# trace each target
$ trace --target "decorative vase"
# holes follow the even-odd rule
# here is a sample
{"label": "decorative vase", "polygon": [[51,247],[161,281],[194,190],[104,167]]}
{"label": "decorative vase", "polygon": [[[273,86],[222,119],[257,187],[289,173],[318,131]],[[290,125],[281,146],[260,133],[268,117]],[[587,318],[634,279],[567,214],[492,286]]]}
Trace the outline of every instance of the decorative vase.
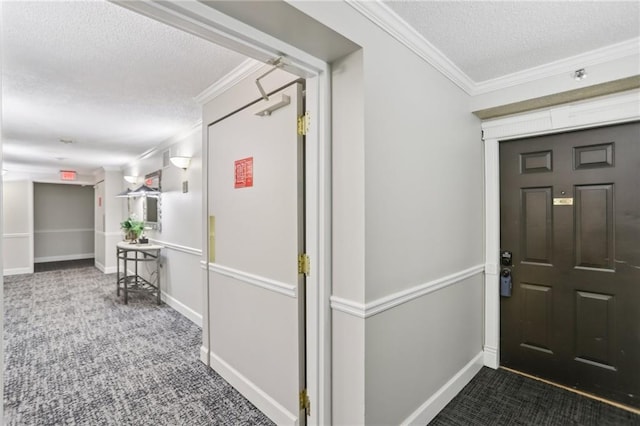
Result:
{"label": "decorative vase", "polygon": [[126,232],[125,236],[125,240],[131,243],[135,243],[137,239],[137,235],[136,231],[130,230]]}

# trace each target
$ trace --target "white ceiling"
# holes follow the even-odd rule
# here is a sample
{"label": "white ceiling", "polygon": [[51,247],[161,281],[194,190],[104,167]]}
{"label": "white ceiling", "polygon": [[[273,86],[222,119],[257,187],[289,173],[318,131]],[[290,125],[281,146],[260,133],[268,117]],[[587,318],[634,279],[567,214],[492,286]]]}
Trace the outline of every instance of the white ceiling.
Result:
{"label": "white ceiling", "polygon": [[[4,2],[2,22],[3,51],[2,86],[4,169],[75,169],[80,174],[90,173],[99,166],[118,167],[135,159],[142,153],[174,135],[195,125],[201,117],[201,109],[193,98],[245,60],[243,56],[110,3],[102,1],[44,2]],[[59,139],[72,140],[72,144],[62,144]]]}
{"label": "white ceiling", "polygon": [[454,63],[458,68],[475,82],[481,82],[546,64],[632,39],[640,36],[640,2],[636,1],[411,1],[386,1],[385,4]]}
{"label": "white ceiling", "polygon": [[[73,169],[85,174],[101,166],[117,167],[132,161],[142,153],[174,135],[193,126],[201,118],[200,109],[193,98],[241,63],[244,57],[110,3],[96,1],[4,2],[2,23],[3,51],[3,150],[6,169],[42,167],[50,170]],[[385,0],[381,7],[400,17],[474,82],[482,82],[632,39],[640,37],[640,1],[391,1]],[[72,144],[62,144],[59,139],[72,140]]]}

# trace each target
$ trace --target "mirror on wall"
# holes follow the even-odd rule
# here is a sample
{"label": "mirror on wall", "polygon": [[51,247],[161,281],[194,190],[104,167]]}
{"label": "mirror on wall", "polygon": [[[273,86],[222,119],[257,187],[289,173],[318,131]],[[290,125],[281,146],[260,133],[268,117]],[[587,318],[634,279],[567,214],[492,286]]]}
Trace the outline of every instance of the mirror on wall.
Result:
{"label": "mirror on wall", "polygon": [[161,170],[158,170],[145,176],[145,184],[151,191],[147,192],[143,197],[143,219],[145,227],[156,230],[161,230]]}

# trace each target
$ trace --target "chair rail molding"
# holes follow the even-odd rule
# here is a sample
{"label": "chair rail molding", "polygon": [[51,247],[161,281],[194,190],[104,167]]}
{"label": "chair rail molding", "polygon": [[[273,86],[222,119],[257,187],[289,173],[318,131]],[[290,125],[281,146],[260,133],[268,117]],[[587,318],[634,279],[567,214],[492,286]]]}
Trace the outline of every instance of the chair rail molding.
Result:
{"label": "chair rail molding", "polygon": [[397,292],[391,294],[365,304],[353,301],[336,296],[331,296],[331,309],[338,311],[354,316],[365,319],[413,300],[451,285],[456,284],[483,272],[485,268],[485,264],[479,264],[452,274]]}
{"label": "chair rail molding", "polygon": [[640,89],[629,91],[519,114],[482,121],[484,147],[485,193],[485,321],[484,365],[493,368],[498,368],[500,364],[499,359],[500,348],[499,341],[500,313],[499,282],[500,217],[499,142],[539,135],[543,135],[604,126],[640,120]]}
{"label": "chair rail molding", "polygon": [[297,285],[289,284],[264,277],[248,273],[240,270],[213,263],[208,263],[208,270],[237,280],[244,283],[252,285],[287,296],[294,298],[297,297]]}
{"label": "chair rail molding", "polygon": [[194,248],[173,243],[155,239],[149,237],[149,241],[175,251],[183,252],[184,253],[198,256],[202,256],[202,249]]}

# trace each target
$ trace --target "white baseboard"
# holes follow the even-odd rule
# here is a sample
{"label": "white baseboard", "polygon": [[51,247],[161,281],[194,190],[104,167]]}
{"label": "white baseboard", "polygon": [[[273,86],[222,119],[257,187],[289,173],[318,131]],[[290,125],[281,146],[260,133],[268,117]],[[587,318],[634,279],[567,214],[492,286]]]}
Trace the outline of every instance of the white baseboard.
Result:
{"label": "white baseboard", "polygon": [[426,425],[466,386],[482,367],[484,353],[480,352],[444,385],[403,422],[402,425]]}
{"label": "white baseboard", "polygon": [[499,358],[497,349],[489,346],[484,346],[484,366],[486,366],[493,369],[497,369],[499,366]]}
{"label": "white baseboard", "polygon": [[201,328],[202,328],[202,315],[198,313],[184,304],[163,291],[161,293],[161,297],[164,302],[172,308],[190,320],[195,324]]}
{"label": "white baseboard", "polygon": [[38,257],[34,258],[34,263],[38,263],[53,262],[60,261],[77,260],[94,258],[94,253],[84,253],[82,254],[63,255],[57,256],[52,256]]}
{"label": "white baseboard", "polygon": [[204,347],[206,346],[201,346],[200,351],[200,360],[203,364],[207,365],[208,352],[208,348]]}
{"label": "white baseboard", "polygon": [[112,274],[117,272],[117,267],[115,266],[110,267],[106,267],[101,263],[96,261],[95,263],[95,267],[99,270],[105,274]]}
{"label": "white baseboard", "polygon": [[281,405],[256,385],[212,352],[210,354],[210,366],[213,369],[269,418],[278,425],[298,425],[298,417]]}
{"label": "white baseboard", "polygon": [[3,276],[19,275],[24,274],[33,274],[34,272],[33,267],[24,267],[22,268],[17,268],[3,269]]}

